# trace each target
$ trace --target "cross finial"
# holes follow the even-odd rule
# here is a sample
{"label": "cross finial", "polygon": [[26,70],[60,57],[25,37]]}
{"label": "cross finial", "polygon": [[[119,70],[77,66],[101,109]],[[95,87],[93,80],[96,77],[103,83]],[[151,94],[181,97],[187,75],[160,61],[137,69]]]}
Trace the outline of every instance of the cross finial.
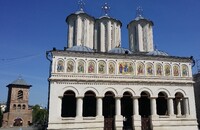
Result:
{"label": "cross finial", "polygon": [[83,0],[79,0],[78,3],[80,11],[83,11],[83,9],[85,5],[84,1]]}
{"label": "cross finial", "polygon": [[107,17],[110,10],[110,6],[106,3],[102,6],[102,9],[104,12]]}
{"label": "cross finial", "polygon": [[136,16],[138,17],[142,17],[143,15],[143,11],[142,7],[138,6],[140,7],[137,7],[136,12]]}

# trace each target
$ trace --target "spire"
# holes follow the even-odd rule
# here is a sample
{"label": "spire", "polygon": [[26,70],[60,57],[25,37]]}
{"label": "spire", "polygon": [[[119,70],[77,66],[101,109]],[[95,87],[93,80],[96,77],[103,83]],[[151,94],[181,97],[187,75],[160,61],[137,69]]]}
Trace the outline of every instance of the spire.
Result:
{"label": "spire", "polygon": [[85,2],[83,0],[79,0],[78,3],[80,12],[81,10],[82,12],[85,5]]}
{"label": "spire", "polygon": [[106,17],[107,15],[108,17],[108,14],[110,10],[110,6],[106,3],[102,6],[102,10],[104,11]]}
{"label": "spire", "polygon": [[137,7],[136,12],[136,17],[143,17],[143,11],[142,7],[138,6],[140,7]]}

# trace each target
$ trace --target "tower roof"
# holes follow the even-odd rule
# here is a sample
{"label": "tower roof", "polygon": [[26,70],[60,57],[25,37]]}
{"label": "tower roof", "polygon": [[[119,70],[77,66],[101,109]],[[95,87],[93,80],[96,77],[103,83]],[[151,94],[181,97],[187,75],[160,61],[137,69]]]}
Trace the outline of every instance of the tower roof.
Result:
{"label": "tower roof", "polygon": [[84,52],[94,52],[91,48],[84,46],[74,46],[72,47],[67,49],[67,51],[71,51]]}
{"label": "tower roof", "polygon": [[8,85],[7,86],[7,87],[15,85],[24,86],[31,87],[33,85],[29,85],[24,79],[22,79],[21,75],[19,78],[15,80],[11,83]]}

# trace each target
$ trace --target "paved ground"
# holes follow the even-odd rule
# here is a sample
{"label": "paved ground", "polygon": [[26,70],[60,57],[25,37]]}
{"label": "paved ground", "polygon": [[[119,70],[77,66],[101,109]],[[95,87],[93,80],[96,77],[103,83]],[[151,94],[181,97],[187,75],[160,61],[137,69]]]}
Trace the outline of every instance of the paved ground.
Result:
{"label": "paved ground", "polygon": [[36,128],[30,127],[16,127],[12,128],[0,128],[0,130],[38,130]]}

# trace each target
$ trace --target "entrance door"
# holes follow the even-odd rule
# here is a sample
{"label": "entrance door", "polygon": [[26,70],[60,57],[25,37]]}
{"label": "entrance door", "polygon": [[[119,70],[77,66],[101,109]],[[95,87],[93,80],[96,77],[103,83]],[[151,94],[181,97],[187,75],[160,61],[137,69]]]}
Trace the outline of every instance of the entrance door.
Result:
{"label": "entrance door", "polygon": [[13,127],[14,126],[22,126],[23,122],[21,118],[16,118],[14,121]]}
{"label": "entrance door", "polygon": [[104,124],[104,130],[114,130],[114,124],[115,108],[115,101],[114,94],[111,92],[106,92],[105,97],[103,99],[103,108]]}
{"label": "entrance door", "polygon": [[150,118],[148,116],[147,118],[143,117],[141,118],[142,122],[142,130],[151,130],[150,127]]}

